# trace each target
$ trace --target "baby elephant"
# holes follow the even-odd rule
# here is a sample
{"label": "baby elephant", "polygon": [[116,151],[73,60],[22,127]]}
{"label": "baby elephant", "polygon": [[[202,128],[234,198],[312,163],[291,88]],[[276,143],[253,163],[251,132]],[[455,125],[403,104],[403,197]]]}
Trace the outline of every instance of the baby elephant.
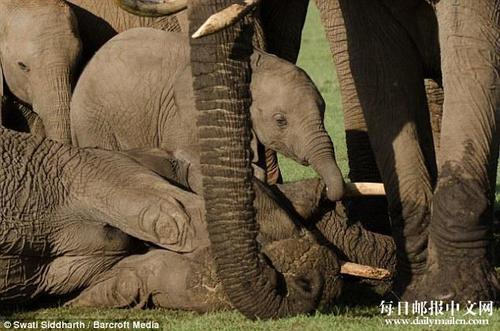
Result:
{"label": "baby elephant", "polygon": [[24,105],[31,105],[34,112],[38,114],[42,123],[37,122],[40,133],[44,133],[51,139],[70,144],[69,108],[72,85],[73,71],[78,64],[81,50],[81,43],[78,35],[76,18],[66,3],[61,0],[48,0],[44,1],[32,0],[17,1],[9,0],[2,0],[0,4],[0,109],[4,115],[3,124],[19,130],[18,124],[12,122],[20,110],[28,112],[23,115],[30,119],[31,109],[27,110]]}
{"label": "baby elephant", "polygon": [[[192,155],[198,155],[196,121],[197,113],[194,101],[188,38],[180,34],[145,28],[140,28],[127,31],[113,38],[99,50],[83,72],[75,89],[71,106],[72,141],[80,147],[95,147],[117,150],[157,147],[170,152],[182,151]],[[328,186],[328,197],[333,200],[339,200],[343,194],[343,179],[335,160],[332,142],[323,125],[324,101],[310,78],[299,68],[274,56],[255,50],[251,58],[252,76],[251,90],[253,102],[250,110],[254,134],[264,146],[281,153],[305,165],[311,164]]]}

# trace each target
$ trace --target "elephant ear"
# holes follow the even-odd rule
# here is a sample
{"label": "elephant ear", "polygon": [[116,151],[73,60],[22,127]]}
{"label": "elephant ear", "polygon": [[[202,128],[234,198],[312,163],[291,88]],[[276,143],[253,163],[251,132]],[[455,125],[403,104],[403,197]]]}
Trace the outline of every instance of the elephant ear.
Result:
{"label": "elephant ear", "polygon": [[251,136],[250,146],[252,153],[252,165],[254,172],[254,176],[260,180],[266,183],[266,178],[265,163],[262,157],[261,147],[264,147],[260,143],[253,129],[251,130],[252,138]]}

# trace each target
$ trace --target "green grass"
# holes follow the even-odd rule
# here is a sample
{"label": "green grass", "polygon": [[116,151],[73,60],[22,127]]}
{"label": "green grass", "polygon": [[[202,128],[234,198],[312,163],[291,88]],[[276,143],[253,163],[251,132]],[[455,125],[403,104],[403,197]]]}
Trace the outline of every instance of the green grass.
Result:
{"label": "green grass", "polygon": [[[66,321],[70,322],[81,321],[90,326],[96,321],[102,322],[123,321],[140,321],[144,322],[153,321],[159,324],[162,330],[188,331],[233,330],[266,330],[307,331],[334,330],[338,331],[349,330],[391,330],[395,329],[414,330],[428,329],[433,330],[472,330],[470,326],[441,327],[407,326],[401,327],[387,326],[384,320],[385,316],[381,314],[378,307],[357,307],[359,308],[344,309],[328,314],[317,314],[313,316],[302,316],[272,321],[250,321],[237,312],[224,312],[208,314],[199,314],[187,312],[160,310],[135,310],[59,309],[41,310],[31,313],[14,314],[6,318],[7,321],[23,320],[28,321]],[[477,327],[482,330],[494,330],[500,321],[500,314],[498,310],[488,319],[489,325]],[[2,322],[0,322],[0,330],[2,330]],[[153,330],[151,327],[143,330]],[[104,330],[112,330],[112,328],[105,329]]]}
{"label": "green grass", "polygon": [[[312,316],[302,316],[274,321],[249,321],[237,312],[225,312],[201,315],[195,313],[160,310],[124,310],[68,309],[64,308],[54,309],[44,309],[31,312],[18,312],[3,318],[7,320],[64,320],[68,321],[85,320],[86,322],[95,320],[106,321],[132,320],[153,321],[160,323],[161,329],[170,330],[277,330],[358,330],[407,329],[411,330],[436,329],[470,330],[471,327],[464,326],[431,328],[421,326],[393,328],[384,324],[384,317],[379,313],[379,308],[375,306],[369,307],[359,307],[339,306],[337,311],[327,315],[319,314]],[[299,59],[299,65],[307,71],[319,88],[327,103],[326,119],[326,127],[334,141],[338,162],[344,175],[347,176],[348,170],[341,103],[337,79],[328,48],[316,9],[311,8],[303,35],[303,47]],[[298,165],[292,161],[280,157],[280,162],[284,175],[285,180],[289,181],[316,176],[312,170]],[[500,311],[496,310],[494,315],[489,320],[491,325],[480,328],[486,330],[493,330],[500,321]],[[497,193],[497,201],[500,201],[500,194]],[[0,321],[0,331],[3,325]]]}

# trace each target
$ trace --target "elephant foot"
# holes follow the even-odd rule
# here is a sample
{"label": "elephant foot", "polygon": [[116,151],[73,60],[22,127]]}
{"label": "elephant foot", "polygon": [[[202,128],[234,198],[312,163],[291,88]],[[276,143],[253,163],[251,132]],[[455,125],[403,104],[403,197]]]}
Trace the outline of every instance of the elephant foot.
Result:
{"label": "elephant foot", "polygon": [[488,260],[484,257],[479,257],[467,258],[461,257],[460,259],[438,260],[433,263],[429,263],[428,269],[417,289],[418,297],[421,300],[441,300],[447,302],[453,301],[464,304],[469,302],[476,303],[480,301],[494,301],[498,299],[500,288],[496,272]]}
{"label": "elephant foot", "polygon": [[392,288],[387,295],[392,301],[411,302],[420,300],[419,293],[420,285],[423,279],[423,272],[414,273],[408,272],[398,272],[395,278],[394,283]]}

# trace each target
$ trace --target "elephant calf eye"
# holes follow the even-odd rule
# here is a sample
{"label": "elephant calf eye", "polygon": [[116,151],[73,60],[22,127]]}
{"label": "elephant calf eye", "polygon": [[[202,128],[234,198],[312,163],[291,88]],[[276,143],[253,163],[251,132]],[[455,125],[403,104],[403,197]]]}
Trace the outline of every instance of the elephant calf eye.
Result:
{"label": "elephant calf eye", "polygon": [[273,117],[276,123],[279,128],[285,128],[288,124],[287,120],[284,114],[282,113],[277,113],[273,115]]}
{"label": "elephant calf eye", "polygon": [[19,62],[17,63],[21,70],[25,71],[29,71],[29,69],[27,65],[22,62]]}

